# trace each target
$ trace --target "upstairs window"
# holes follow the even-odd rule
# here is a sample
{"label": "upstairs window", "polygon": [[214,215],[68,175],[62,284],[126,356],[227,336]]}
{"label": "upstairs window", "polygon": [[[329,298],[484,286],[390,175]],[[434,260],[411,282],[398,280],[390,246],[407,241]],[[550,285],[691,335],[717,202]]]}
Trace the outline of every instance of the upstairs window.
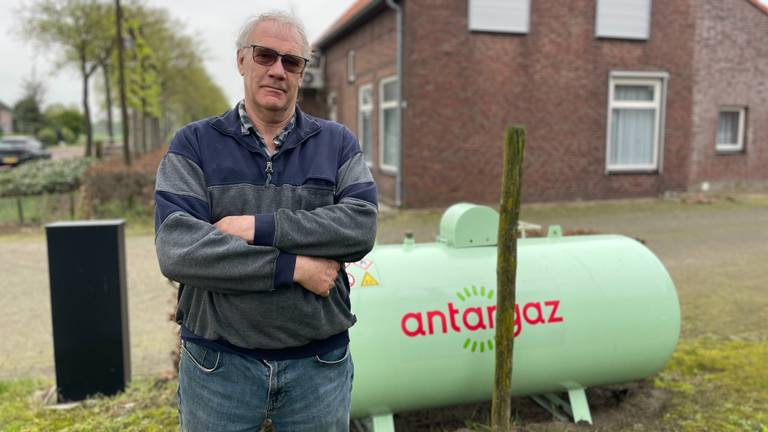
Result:
{"label": "upstairs window", "polygon": [[716,141],[716,150],[722,152],[739,152],[744,150],[744,138],[746,109],[742,107],[727,107],[720,109],[718,119],[718,125]]}
{"label": "upstairs window", "polygon": [[469,0],[468,25],[470,31],[480,31],[514,33],[528,33],[529,29],[530,4],[530,0]]}
{"label": "upstairs window", "polygon": [[596,27],[596,36],[603,38],[633,39],[640,40],[647,40],[650,34],[651,0],[597,0]]}

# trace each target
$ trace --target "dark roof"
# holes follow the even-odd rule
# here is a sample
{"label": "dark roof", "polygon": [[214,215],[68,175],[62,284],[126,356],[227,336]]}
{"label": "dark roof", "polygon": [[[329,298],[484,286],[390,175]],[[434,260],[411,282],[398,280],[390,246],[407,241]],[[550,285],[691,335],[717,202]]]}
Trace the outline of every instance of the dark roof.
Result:
{"label": "dark roof", "polygon": [[328,46],[364,23],[388,7],[385,0],[357,0],[354,4],[347,9],[314,43],[315,47],[321,49]]}
{"label": "dark roof", "polygon": [[0,110],[3,110],[12,111],[12,108],[8,106],[1,101],[0,102]]}

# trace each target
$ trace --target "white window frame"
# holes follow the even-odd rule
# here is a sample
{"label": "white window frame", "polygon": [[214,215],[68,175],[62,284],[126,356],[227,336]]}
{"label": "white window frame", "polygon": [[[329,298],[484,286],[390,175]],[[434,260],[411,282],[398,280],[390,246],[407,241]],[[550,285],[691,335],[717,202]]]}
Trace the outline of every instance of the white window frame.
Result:
{"label": "white window frame", "polygon": [[[365,138],[365,134],[363,128],[363,114],[370,114],[371,123],[370,124],[371,129],[373,128],[375,99],[373,88],[373,83],[362,85],[358,88],[358,130],[359,140],[361,144],[361,148],[365,162],[371,167],[373,160],[373,148],[374,144],[373,142],[369,143],[371,153],[370,156],[370,160],[365,158],[365,151],[363,147],[363,142]],[[363,104],[363,93],[366,91],[370,91],[371,95],[371,100],[369,104]],[[371,140],[373,141],[374,136],[371,130]]]}
{"label": "white window frame", "polygon": [[[744,141],[746,118],[746,107],[732,106],[726,106],[719,108],[718,113],[715,134],[716,151],[725,153],[740,152],[744,150]],[[718,137],[720,114],[724,112],[735,112],[739,113],[738,130],[738,139],[737,143],[732,143],[722,144],[717,142]]]}
{"label": "white window frame", "polygon": [[[651,72],[628,72],[619,71],[611,73],[609,81],[608,107],[607,112],[605,166],[606,174],[633,172],[662,172],[662,165],[661,156],[663,147],[664,123],[666,104],[666,85],[668,78],[668,74],[663,72],[659,73]],[[653,156],[651,164],[620,165],[610,164],[611,158],[612,116],[615,108],[655,108]],[[615,87],[618,85],[633,85],[652,86],[654,90],[654,101],[614,101]]]}
{"label": "white window frame", "polygon": [[353,49],[347,52],[347,82],[352,83],[356,80],[355,67],[355,50]]}
{"label": "white window frame", "polygon": [[[388,165],[384,163],[385,155],[385,138],[384,136],[386,128],[384,124],[384,117],[385,110],[393,109],[397,109],[398,98],[392,101],[385,101],[384,96],[384,86],[389,83],[393,82],[397,82],[399,76],[395,75],[381,79],[379,83],[379,135],[379,168],[383,171],[390,173],[397,173],[397,165]],[[397,144],[401,147],[401,142]],[[402,123],[399,127],[402,128]]]}

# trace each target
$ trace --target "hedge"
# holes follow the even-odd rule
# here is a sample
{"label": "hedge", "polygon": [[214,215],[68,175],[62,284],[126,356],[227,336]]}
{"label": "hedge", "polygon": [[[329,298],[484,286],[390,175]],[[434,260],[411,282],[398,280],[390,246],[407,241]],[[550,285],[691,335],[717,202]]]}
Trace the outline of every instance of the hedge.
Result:
{"label": "hedge", "polygon": [[67,193],[78,189],[81,177],[86,169],[95,161],[91,158],[76,158],[72,159],[31,161],[9,170],[0,173],[0,197],[14,197],[58,193]]}

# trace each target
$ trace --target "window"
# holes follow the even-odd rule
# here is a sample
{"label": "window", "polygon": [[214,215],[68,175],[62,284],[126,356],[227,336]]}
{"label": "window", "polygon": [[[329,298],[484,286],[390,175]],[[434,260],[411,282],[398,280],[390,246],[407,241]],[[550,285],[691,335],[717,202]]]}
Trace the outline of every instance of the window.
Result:
{"label": "window", "polygon": [[358,91],[358,135],[364,158],[370,164],[372,161],[372,126],[373,104],[373,84],[368,84],[360,87]]}
{"label": "window", "polygon": [[610,81],[609,97],[606,168],[608,172],[633,171],[650,171],[659,169],[660,139],[662,135],[662,115],[664,86],[666,75],[654,78],[648,77],[629,77],[613,74]]}
{"label": "window", "polygon": [[356,78],[355,73],[355,50],[350,50],[347,54],[347,79],[350,83],[354,82]]}
{"label": "window", "polygon": [[651,0],[597,0],[596,27],[596,37],[647,40],[649,37],[650,29],[651,7]]}
{"label": "window", "polygon": [[746,109],[737,107],[720,108],[716,141],[716,150],[727,152],[742,151],[744,148],[744,137]]}
{"label": "window", "polygon": [[469,0],[468,25],[470,31],[486,31],[512,33],[527,33],[529,29],[530,0]]}
{"label": "window", "polygon": [[380,167],[384,170],[396,172],[400,149],[400,128],[397,103],[398,101],[398,81],[396,76],[381,80],[379,92],[380,98],[380,126],[379,131],[380,153]]}
{"label": "window", "polygon": [[338,121],[338,106],[337,99],[338,99],[336,91],[332,91],[327,94],[326,101],[328,109],[328,119],[332,121]]}

